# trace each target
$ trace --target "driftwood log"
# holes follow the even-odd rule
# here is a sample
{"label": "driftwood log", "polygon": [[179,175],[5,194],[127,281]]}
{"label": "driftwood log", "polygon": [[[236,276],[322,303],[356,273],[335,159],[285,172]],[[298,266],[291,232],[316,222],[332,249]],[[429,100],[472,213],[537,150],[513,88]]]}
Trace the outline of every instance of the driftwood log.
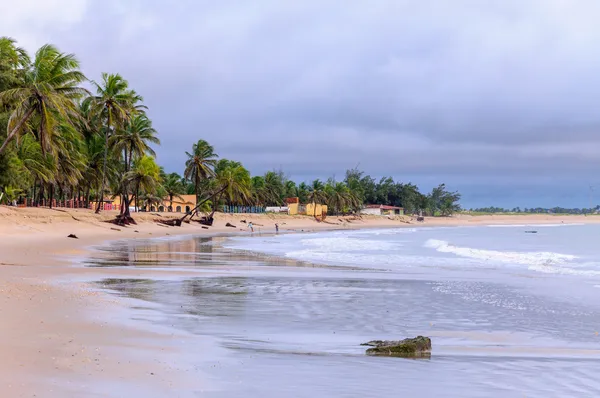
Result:
{"label": "driftwood log", "polygon": [[181,226],[182,220],[180,219],[171,219],[167,220],[157,219],[155,222],[169,226]]}

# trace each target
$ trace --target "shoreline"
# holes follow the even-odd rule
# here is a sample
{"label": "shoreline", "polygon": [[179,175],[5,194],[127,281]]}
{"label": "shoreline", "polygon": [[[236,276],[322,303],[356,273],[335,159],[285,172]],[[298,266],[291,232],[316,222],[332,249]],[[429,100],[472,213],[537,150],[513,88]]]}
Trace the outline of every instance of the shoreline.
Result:
{"label": "shoreline", "polygon": [[[156,215],[140,213],[133,215],[140,223],[125,228],[102,222],[115,216],[110,212],[95,216],[91,210],[14,209],[0,206],[0,271],[2,280],[0,306],[4,319],[0,334],[0,348],[4,354],[0,362],[6,396],[34,395],[44,391],[47,397],[86,392],[105,382],[115,383],[123,391],[143,385],[151,391],[167,391],[174,384],[184,383],[178,370],[144,360],[145,354],[171,345],[172,335],[166,332],[149,331],[129,322],[118,322],[113,314],[125,308],[127,304],[81,280],[97,280],[114,275],[124,278],[134,278],[144,274],[170,272],[134,269],[105,269],[73,266],[73,260],[88,256],[93,246],[106,245],[109,241],[183,236],[213,236],[250,235],[246,228],[240,232],[243,218],[266,230],[269,224],[279,223],[281,232],[304,232],[374,228],[406,228],[423,227],[581,223],[600,223],[600,217],[532,215],[504,216],[474,216],[427,220],[423,223],[406,223],[409,218],[363,217],[360,221],[349,217],[331,217],[336,223],[318,223],[310,217],[246,214],[227,215],[217,214],[215,225],[207,230],[195,223],[174,227],[161,226],[154,222]],[[239,228],[224,227],[227,222],[234,224]],[[79,239],[66,238],[71,233],[77,235]],[[77,383],[65,383],[77,379]]]}

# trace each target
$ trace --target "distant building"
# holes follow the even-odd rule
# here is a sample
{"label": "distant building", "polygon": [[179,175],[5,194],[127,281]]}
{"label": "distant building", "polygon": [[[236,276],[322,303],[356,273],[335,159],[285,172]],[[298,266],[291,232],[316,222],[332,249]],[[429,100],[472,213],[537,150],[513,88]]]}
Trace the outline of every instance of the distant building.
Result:
{"label": "distant building", "polygon": [[404,215],[404,209],[401,207],[392,206],[384,205],[366,205],[360,212],[361,214],[374,215]]}
{"label": "distant building", "polygon": [[318,203],[314,204],[312,203],[304,204],[300,204],[298,197],[288,198],[286,200],[288,212],[289,215],[302,215],[313,216],[321,218],[325,217],[327,213],[327,205]]}
{"label": "distant building", "polygon": [[[180,197],[174,196],[172,206],[172,212],[181,213],[188,213],[196,206],[196,195],[180,195]],[[169,212],[169,207],[171,203],[167,196],[158,206],[156,204],[145,207],[140,207],[140,211],[163,212]],[[121,196],[116,196],[113,198],[105,199],[106,206],[110,206],[105,210],[119,210],[121,205]],[[134,212],[134,204],[133,201],[130,205],[130,210]]]}
{"label": "distant building", "polygon": [[[173,199],[172,208],[172,212],[183,213],[187,213],[191,211],[196,205],[196,196],[192,194],[190,195],[180,195],[180,197],[175,196]],[[163,211],[168,212],[170,204],[169,198],[165,198],[162,205],[160,205],[158,211],[163,212]]]}

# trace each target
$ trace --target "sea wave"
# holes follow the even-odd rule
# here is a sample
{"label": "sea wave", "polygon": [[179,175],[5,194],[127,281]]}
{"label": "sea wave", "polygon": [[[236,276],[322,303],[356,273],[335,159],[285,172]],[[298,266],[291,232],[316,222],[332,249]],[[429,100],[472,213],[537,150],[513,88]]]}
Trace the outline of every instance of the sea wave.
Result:
{"label": "sea wave", "polygon": [[425,242],[424,246],[443,253],[451,253],[463,257],[478,259],[488,261],[494,261],[506,263],[543,266],[563,264],[578,258],[577,256],[552,252],[520,252],[502,251],[478,249],[466,247],[455,246],[446,241],[434,239],[430,239]]}
{"label": "sea wave", "polygon": [[301,245],[306,246],[321,252],[358,251],[391,250],[400,245],[400,243],[387,241],[362,239],[357,239],[349,237],[320,237],[316,238],[306,238],[300,240]]}
{"label": "sea wave", "polygon": [[581,226],[586,224],[580,223],[563,223],[559,224],[555,223],[556,224],[495,224],[487,225],[487,227],[492,228],[514,228],[533,227],[537,228],[554,227]]}

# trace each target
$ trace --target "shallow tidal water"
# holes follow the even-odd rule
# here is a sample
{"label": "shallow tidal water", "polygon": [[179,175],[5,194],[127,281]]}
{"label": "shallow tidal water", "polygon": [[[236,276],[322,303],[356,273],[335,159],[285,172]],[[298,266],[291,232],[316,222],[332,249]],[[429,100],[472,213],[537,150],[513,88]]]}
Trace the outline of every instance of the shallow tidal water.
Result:
{"label": "shallow tidal water", "polygon": [[[136,301],[135,319],[178,329],[203,340],[209,337],[222,349],[206,354],[201,344],[185,347],[186,360],[198,357],[196,368],[211,381],[190,392],[190,396],[229,397],[377,397],[387,396],[428,397],[600,397],[600,335],[600,256],[596,256],[595,241],[600,234],[600,227],[559,225],[551,227],[540,226],[401,229],[226,238],[170,239],[116,243],[102,249],[87,262],[89,266],[140,267],[174,271],[167,277],[102,280],[101,287]],[[418,360],[366,357],[360,343],[374,339],[397,339],[421,334],[433,338],[432,358]],[[176,275],[185,269],[185,276]]]}

